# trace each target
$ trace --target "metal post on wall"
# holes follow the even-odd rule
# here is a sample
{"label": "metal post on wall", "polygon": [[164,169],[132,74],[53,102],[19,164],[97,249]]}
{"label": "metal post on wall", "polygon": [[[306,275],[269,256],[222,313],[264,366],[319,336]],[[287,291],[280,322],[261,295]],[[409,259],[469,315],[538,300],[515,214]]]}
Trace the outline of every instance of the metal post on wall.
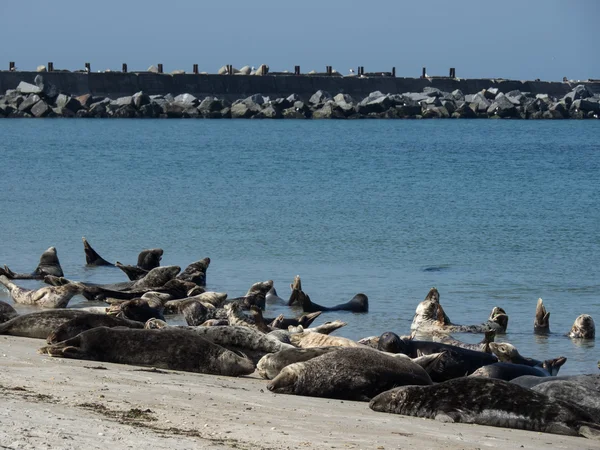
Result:
{"label": "metal post on wall", "polygon": [[50,72],[54,71],[54,69],[53,62],[48,62],[47,71]]}
{"label": "metal post on wall", "polygon": [[426,67],[423,67],[422,70],[422,74],[421,78],[425,78],[427,74],[426,73]]}
{"label": "metal post on wall", "polygon": [[160,63],[158,65],[158,73],[161,74],[163,73],[163,65],[164,64]]}
{"label": "metal post on wall", "polygon": [[15,62],[11,61],[10,63],[9,61],[9,71],[15,71]]}
{"label": "metal post on wall", "polygon": [[193,64],[193,72],[194,74],[198,74],[199,72],[198,68],[198,64]]}
{"label": "metal post on wall", "polygon": [[392,75],[392,77],[396,77],[396,68],[394,67],[392,67],[391,77]]}
{"label": "metal post on wall", "polygon": [[295,75],[300,75],[300,66],[298,65],[296,65],[294,71]]}
{"label": "metal post on wall", "polygon": [[127,73],[128,69],[127,65],[128,64],[124,63],[122,65],[122,71],[123,73]]}
{"label": "metal post on wall", "polygon": [[85,66],[85,69],[87,73],[90,73],[91,71],[91,64],[88,62],[86,62],[84,66]]}

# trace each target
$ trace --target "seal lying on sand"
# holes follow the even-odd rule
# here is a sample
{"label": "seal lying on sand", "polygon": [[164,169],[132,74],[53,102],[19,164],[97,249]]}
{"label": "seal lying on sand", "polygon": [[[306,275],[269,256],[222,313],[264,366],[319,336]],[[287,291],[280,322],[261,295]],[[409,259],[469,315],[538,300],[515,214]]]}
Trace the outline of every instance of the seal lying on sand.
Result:
{"label": "seal lying on sand", "polygon": [[126,301],[112,306],[108,309],[107,314],[116,316],[116,317],[144,323],[151,318],[156,318],[161,320],[165,320],[163,313],[164,308],[161,301],[155,298],[138,298]]}
{"label": "seal lying on sand", "polygon": [[76,317],[62,324],[55,329],[48,335],[46,340],[48,344],[53,344],[70,339],[87,330],[99,327],[123,327],[140,329],[144,329],[144,323],[132,320],[124,319],[109,315],[94,314],[90,314]]}
{"label": "seal lying on sand", "polygon": [[452,323],[439,302],[439,291],[435,288],[431,288],[424,300],[417,306],[411,327],[411,331],[417,331],[426,333],[435,331],[442,332],[462,332],[483,333],[487,331],[493,330],[499,333],[505,333],[508,322],[508,316],[502,308],[494,307],[490,316],[486,323],[479,325],[456,325]]}
{"label": "seal lying on sand", "polygon": [[550,313],[546,311],[546,309],[543,304],[543,301],[540,297],[537,302],[535,315],[534,326],[534,334],[546,334],[550,332],[550,328],[549,323]]}
{"label": "seal lying on sand", "polygon": [[5,322],[17,316],[18,316],[18,314],[16,310],[9,304],[2,301],[0,301],[0,324]]}
{"label": "seal lying on sand", "polygon": [[501,380],[466,377],[453,380],[431,386],[404,386],[387,391],[373,398],[369,405],[372,410],[397,414],[434,419],[444,422],[458,422],[569,435],[579,435],[584,431],[579,429],[597,421],[588,412],[571,403],[550,399],[544,395]]}
{"label": "seal lying on sand", "polygon": [[469,376],[475,377],[481,377],[498,379],[506,381],[525,375],[529,375],[541,377],[545,377],[556,376],[561,366],[566,362],[567,358],[560,357],[555,359],[544,361],[541,366],[530,366],[526,365],[500,362],[484,366],[478,369]]}
{"label": "seal lying on sand", "polygon": [[294,305],[298,305],[302,306],[304,312],[329,311],[340,311],[363,312],[368,312],[368,297],[364,294],[360,293],[355,295],[350,301],[330,307],[322,306],[312,302],[309,296],[303,292],[299,286],[301,286],[300,277],[297,275],[292,284],[292,292],[288,303],[290,306]]}
{"label": "seal lying on sand", "polygon": [[429,373],[434,382],[440,382],[470,374],[482,367],[497,362],[497,357],[492,354],[462,348],[442,343],[427,341],[421,341],[409,339],[402,339],[394,333],[386,332],[381,335],[378,344],[378,350],[394,353],[402,353],[412,358],[424,355],[428,355],[438,353],[443,353],[436,365]]}
{"label": "seal lying on sand", "polygon": [[588,410],[594,417],[600,418],[600,375],[580,375],[576,376],[572,376],[567,379],[559,379],[556,377],[548,377],[544,379],[545,382],[540,383],[530,388],[535,391],[543,394],[553,399],[568,401]]}
{"label": "seal lying on sand", "polygon": [[46,308],[66,308],[72,297],[82,292],[82,288],[78,285],[68,284],[61,286],[51,286],[45,287],[35,290],[26,289],[18,286],[11,281],[4,275],[0,275],[0,283],[6,287],[15,303],[40,306]]}
{"label": "seal lying on sand", "polygon": [[145,330],[100,327],[85,331],[73,338],[60,343],[41,348],[38,352],[52,356],[125,364],[149,366],[168,369],[231,376],[248,375],[254,371],[254,365],[251,361],[205,339],[190,329],[168,328],[157,330]]}
{"label": "seal lying on sand", "polygon": [[86,260],[86,266],[113,266],[115,265],[107,261],[103,258],[94,250],[85,237],[82,237],[84,247],[84,251]]}
{"label": "seal lying on sand", "polygon": [[295,333],[290,336],[290,342],[297,347],[302,348],[323,347],[330,346],[353,347],[359,347],[368,348],[360,344],[347,338],[337,336],[333,336],[304,330],[304,332]]}
{"label": "seal lying on sand", "polygon": [[586,314],[583,314],[577,317],[568,335],[570,338],[593,339],[595,338],[595,324],[592,317]]}
{"label": "seal lying on sand", "polygon": [[434,332],[432,336],[434,342],[439,342],[454,346],[487,353],[493,353],[490,346],[494,341],[496,333],[493,329],[485,332],[483,340],[477,344],[470,344],[457,340],[446,334]]}
{"label": "seal lying on sand", "polygon": [[223,292],[223,293],[208,291],[193,296],[180,299],[172,300],[167,301],[164,305],[165,307],[165,313],[169,313],[173,314],[177,313],[181,313],[183,309],[189,302],[196,301],[203,303],[208,303],[216,307],[222,307],[227,297],[227,293]]}
{"label": "seal lying on sand", "polygon": [[327,353],[341,349],[343,347],[335,346],[329,347],[299,348],[291,348],[282,350],[275,353],[270,353],[261,358],[257,364],[257,369],[261,377],[267,379],[274,379],[281,371],[285,367],[295,363],[307,361]]}
{"label": "seal lying on sand", "polygon": [[0,334],[26,337],[42,339],[46,339],[52,332],[63,324],[77,317],[90,316],[95,314],[75,309],[54,309],[52,310],[42,311],[18,316],[0,325]]}
{"label": "seal lying on sand", "polygon": [[58,277],[63,277],[64,275],[62,268],[59,261],[55,247],[50,247],[41,255],[39,264],[35,270],[31,274],[16,273],[9,269],[5,264],[3,269],[0,269],[0,275],[4,275],[9,279],[43,279],[47,275],[52,275]]}
{"label": "seal lying on sand", "polygon": [[284,368],[266,387],[271,391],[277,393],[366,401],[379,393],[396,386],[405,385],[429,385],[433,383],[423,368],[410,360],[394,357],[370,348],[342,348],[342,349],[324,354],[308,361],[291,364]]}

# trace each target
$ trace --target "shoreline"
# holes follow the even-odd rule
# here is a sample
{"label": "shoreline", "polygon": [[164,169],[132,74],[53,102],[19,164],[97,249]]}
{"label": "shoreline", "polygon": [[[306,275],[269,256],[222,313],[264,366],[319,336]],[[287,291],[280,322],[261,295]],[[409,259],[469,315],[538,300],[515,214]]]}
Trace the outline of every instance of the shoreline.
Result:
{"label": "shoreline", "polygon": [[380,413],[370,410],[367,403],[298,396],[273,394],[266,389],[267,381],[259,378],[256,372],[249,377],[235,378],[71,359],[53,358],[35,353],[46,343],[42,340],[9,336],[0,336],[0,391],[4,407],[0,417],[0,446],[11,448],[107,448],[126,448],[150,445],[154,448],[236,448],[246,449],[329,448],[351,449],[432,448],[461,449],[523,447],[528,449],[557,448],[600,448],[600,442],[583,438],[466,424],[446,424],[431,420]]}

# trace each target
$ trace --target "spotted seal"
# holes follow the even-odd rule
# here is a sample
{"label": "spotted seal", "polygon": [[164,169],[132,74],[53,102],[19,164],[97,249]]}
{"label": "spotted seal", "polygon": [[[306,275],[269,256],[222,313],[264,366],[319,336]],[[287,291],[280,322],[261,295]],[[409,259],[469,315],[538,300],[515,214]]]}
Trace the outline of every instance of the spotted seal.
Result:
{"label": "spotted seal", "polygon": [[210,258],[206,257],[187,266],[177,277],[178,279],[186,281],[192,282],[199,286],[206,286],[206,273],[211,261]]}
{"label": "spotted seal", "polygon": [[444,422],[458,422],[569,435],[584,435],[588,434],[580,428],[590,426],[597,428],[594,424],[597,420],[588,412],[571,403],[553,399],[532,390],[500,380],[465,377],[430,386],[404,386],[384,392],[372,399],[369,406],[374,411],[433,419]]}
{"label": "spotted seal", "polygon": [[39,353],[51,356],[98,361],[122,364],[139,365],[175,370],[231,376],[247,375],[254,371],[255,366],[249,359],[241,357],[232,352],[205,339],[191,330],[176,328],[165,328],[160,330],[98,327],[83,332],[71,339],[38,349]]}
{"label": "spotted seal", "polygon": [[397,358],[367,347],[361,348],[344,348],[318,356],[305,362],[294,363],[285,367],[267,386],[271,392],[289,394],[352,400],[367,401],[379,393],[396,386],[407,385],[431,385],[432,381],[424,369],[410,360]]}
{"label": "spotted seal", "polygon": [[436,331],[441,332],[460,332],[483,333],[487,331],[493,330],[499,333],[505,333],[508,323],[508,316],[502,308],[494,307],[487,322],[480,325],[459,325],[453,324],[443,309],[439,301],[440,297],[438,290],[435,288],[431,288],[424,300],[418,305],[411,326],[411,331],[417,331],[423,333]]}
{"label": "spotted seal", "polygon": [[164,309],[161,301],[156,298],[135,298],[137,299],[128,300],[118,304],[113,305],[108,309],[107,314],[116,316],[116,317],[145,323],[148,319],[155,318],[161,320],[165,320],[163,313]]}
{"label": "spotted seal", "polygon": [[556,376],[561,366],[566,362],[567,358],[563,357],[544,361],[541,366],[533,366],[518,364],[499,362],[487,365],[480,368],[475,371],[469,376],[474,377],[481,377],[498,379],[506,381],[525,375],[529,375],[541,377],[545,377]]}
{"label": "spotted seal", "polygon": [[302,348],[335,346],[348,347],[366,347],[350,339],[338,336],[334,336],[313,332],[308,332],[305,330],[304,332],[292,334],[290,338],[291,343],[297,347]]}
{"label": "spotted seal", "polygon": [[4,275],[9,279],[43,279],[47,275],[52,275],[58,277],[64,277],[64,274],[58,258],[56,248],[54,247],[50,247],[41,255],[39,264],[36,269],[31,273],[15,273],[5,264],[3,269],[0,269],[0,275]]}
{"label": "spotted seal", "polygon": [[114,266],[114,264],[109,262],[100,256],[93,248],[89,243],[85,237],[82,237],[84,248],[85,257],[87,266]]}
{"label": "spotted seal", "polygon": [[75,309],[54,309],[43,311],[20,315],[0,325],[0,334],[27,337],[41,339],[46,339],[52,332],[63,324],[77,317],[92,315],[91,313]]}
{"label": "spotted seal", "polygon": [[571,329],[568,334],[569,338],[586,339],[595,339],[595,324],[593,318],[589,315],[583,314],[577,317]]}
{"label": "spotted seal", "polygon": [[411,339],[403,339],[391,332],[386,332],[381,335],[378,343],[378,350],[394,353],[402,353],[412,358],[424,355],[439,353],[443,353],[436,365],[434,371],[430,372],[430,376],[434,382],[440,382],[470,374],[482,367],[491,364],[496,363],[498,360],[495,355],[431,341],[422,341]]}
{"label": "spotted seal", "polygon": [[5,302],[1,301],[0,302],[0,324],[5,322],[17,316],[18,314],[16,310],[9,304]]}
{"label": "spotted seal", "polygon": [[534,334],[546,334],[550,332],[550,327],[549,323],[550,313],[546,309],[543,303],[542,298],[539,298],[537,302],[535,315],[534,326]]}
{"label": "spotted seal", "polygon": [[279,351],[275,353],[271,353],[267,354],[260,359],[257,364],[257,369],[261,377],[267,379],[274,379],[281,371],[285,367],[291,364],[307,361],[314,358],[330,352],[343,348],[338,346],[332,346],[330,347],[296,348],[290,348]]}
{"label": "spotted seal", "polygon": [[487,353],[492,353],[490,345],[494,342],[496,331],[492,330],[485,332],[482,341],[476,344],[469,344],[453,338],[447,334],[443,333],[434,332],[432,335],[432,340],[435,342],[439,342],[455,346],[472,350],[479,351]]}
{"label": "spotted seal", "polygon": [[498,358],[500,362],[506,362],[516,364],[520,364],[530,366],[540,366],[544,363],[542,361],[527,357],[523,357],[518,351],[515,346],[509,343],[491,343],[490,346],[491,352],[495,354]]}
{"label": "spotted seal", "polygon": [[[294,288],[290,296],[289,305],[300,305],[304,312],[329,311],[349,311],[357,313],[368,312],[369,307],[368,302],[368,297],[362,293],[357,294],[348,302],[329,307],[323,306],[312,302],[309,296],[300,289]],[[300,279],[297,275],[292,286],[300,286]]]}
{"label": "spotted seal", "polygon": [[254,283],[243,297],[233,298],[227,302],[233,302],[240,303],[245,309],[249,309],[253,304],[264,310],[266,306],[266,295],[273,286],[273,280],[266,280],[268,281]]}
{"label": "spotted seal", "polygon": [[53,344],[73,338],[82,332],[93,328],[102,327],[122,327],[144,329],[144,323],[138,321],[121,318],[109,315],[95,314],[86,314],[69,320],[56,328],[47,336],[46,340],[48,344]]}
{"label": "spotted seal", "polygon": [[46,308],[66,308],[70,300],[76,295],[82,292],[81,286],[73,284],[66,284],[62,286],[49,286],[38,289],[25,289],[15,284],[4,275],[0,275],[0,283],[6,287],[9,292],[11,297],[15,303],[30,305],[34,305]]}

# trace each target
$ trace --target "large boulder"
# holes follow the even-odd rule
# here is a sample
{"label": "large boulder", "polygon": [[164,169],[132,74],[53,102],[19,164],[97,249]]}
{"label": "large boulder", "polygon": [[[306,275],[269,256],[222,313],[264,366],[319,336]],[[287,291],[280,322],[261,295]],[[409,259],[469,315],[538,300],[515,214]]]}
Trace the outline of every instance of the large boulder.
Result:
{"label": "large boulder", "polygon": [[304,114],[304,112],[294,107],[291,107],[284,110],[283,110],[282,114],[283,118],[288,119],[304,119],[308,116]]}
{"label": "large boulder", "polygon": [[75,113],[82,108],[81,103],[74,98],[64,94],[59,94],[56,99],[56,106],[64,109],[68,109]]}
{"label": "large boulder", "polygon": [[42,93],[42,89],[36,85],[21,81],[17,87],[16,90],[18,92],[25,95],[30,94],[38,94]]}
{"label": "large boulder", "polygon": [[320,108],[314,111],[312,115],[312,119],[324,119],[341,118],[345,117],[343,113],[337,106],[333,101],[328,102]]}
{"label": "large boulder", "polygon": [[205,116],[211,113],[215,112],[219,112],[224,108],[223,102],[215,97],[208,96],[202,100],[198,107],[198,111]]}
{"label": "large boulder", "polygon": [[85,94],[74,98],[80,103],[81,107],[89,108],[93,102],[93,98],[91,94]]}
{"label": "large boulder", "polygon": [[39,118],[48,116],[51,111],[51,109],[48,105],[44,100],[39,100],[31,109],[31,113],[34,117]]}
{"label": "large boulder", "polygon": [[136,93],[132,96],[132,102],[134,107],[139,110],[142,106],[148,105],[152,102],[149,96],[141,91]]}
{"label": "large boulder", "polygon": [[271,119],[282,118],[282,114],[275,108],[271,105],[268,105],[263,109],[255,115],[252,117],[255,119]]}
{"label": "large boulder", "polygon": [[242,101],[238,103],[234,103],[231,108],[231,118],[249,118],[260,112],[261,109],[259,105],[253,104],[256,106],[250,106]]}
{"label": "large boulder", "polygon": [[163,115],[163,110],[160,105],[152,101],[151,103],[143,105],[139,108],[139,116],[143,118],[158,118],[162,113]]}
{"label": "large boulder", "polygon": [[514,104],[504,95],[498,94],[493,102],[486,111],[489,116],[497,116],[503,118],[517,117],[517,111]]}
{"label": "large boulder", "polygon": [[269,99],[265,97],[264,97],[260,94],[255,94],[253,95],[248,97],[242,100],[241,102],[247,106],[251,108],[257,109],[260,110],[260,107],[270,100]]}
{"label": "large boulder", "polygon": [[451,94],[454,100],[459,101],[464,101],[465,99],[465,97],[462,91],[458,89],[455,89]]}
{"label": "large boulder", "polygon": [[577,85],[574,89],[563,97],[565,101],[570,102],[581,99],[586,99],[593,96],[593,94],[586,85]]}
{"label": "large boulder", "polygon": [[477,118],[477,114],[476,113],[470,106],[467,102],[464,102],[457,106],[456,110],[452,113],[452,117],[455,118],[466,118],[468,119]]}
{"label": "large boulder", "polygon": [[309,98],[309,103],[315,107],[318,107],[324,105],[327,101],[332,99],[332,97],[330,93],[326,91],[320,90],[319,90]]}
{"label": "large boulder", "polygon": [[200,101],[194,96],[190,94],[186,93],[185,94],[181,94],[177,96],[174,98],[174,102],[180,105],[184,106],[184,109],[188,109],[190,107],[197,107],[200,103]]}
{"label": "large boulder", "polygon": [[517,90],[513,90],[504,95],[508,100],[516,106],[518,106],[522,104],[525,99],[526,98],[522,92]]}
{"label": "large boulder", "polygon": [[394,97],[393,99],[389,94],[385,95],[378,91],[377,91],[370,94],[357,105],[356,109],[359,114],[366,115],[373,113],[382,113],[395,106],[396,102]]}
{"label": "large boulder", "polygon": [[138,115],[135,109],[132,105],[133,104],[128,104],[126,105],[121,106],[111,114],[108,114],[112,117],[117,118],[134,118]]}
{"label": "large boulder", "polygon": [[183,114],[186,109],[184,105],[178,103],[172,102],[166,102],[162,107],[163,113],[166,117],[171,118],[182,118]]}
{"label": "large boulder", "polygon": [[478,112],[486,112],[489,108],[491,106],[491,102],[481,93],[476,93],[472,98],[469,105],[473,111]]}
{"label": "large boulder", "polygon": [[417,115],[421,115],[422,110],[421,106],[415,103],[404,103],[406,104],[397,105],[395,108],[397,117],[402,118],[413,118],[417,116]]}
{"label": "large boulder", "polygon": [[600,103],[592,98],[585,99],[578,99],[573,101],[570,107],[571,110],[580,110],[584,112],[592,112],[596,113],[600,112]]}
{"label": "large boulder", "polygon": [[58,94],[58,90],[56,86],[51,83],[46,81],[42,75],[38,74],[34,79],[34,83],[38,86],[45,97],[50,98],[55,98]]}
{"label": "large boulder", "polygon": [[418,102],[426,100],[429,96],[423,93],[403,93],[402,95],[404,98],[414,102]]}
{"label": "large boulder", "polygon": [[427,95],[429,97],[442,97],[444,94],[440,89],[428,86],[426,86],[423,90],[423,94]]}
{"label": "large boulder", "polygon": [[110,104],[103,100],[104,101],[97,102],[92,104],[89,109],[89,113],[90,117],[101,118],[107,117],[107,105]]}
{"label": "large boulder", "polygon": [[32,107],[41,99],[40,96],[36,95],[37,94],[32,94],[25,98],[23,102],[21,103],[17,109],[18,111],[26,113],[29,113]]}
{"label": "large boulder", "polygon": [[485,90],[483,91],[483,95],[489,100],[494,100],[499,93],[499,89],[494,87],[492,87]]}
{"label": "large boulder", "polygon": [[115,104],[119,107],[126,106],[133,106],[133,97],[131,96],[124,96],[126,97],[121,97],[115,100],[114,103]]}
{"label": "large boulder", "polygon": [[442,106],[430,106],[425,110],[423,111],[422,116],[424,118],[449,118],[450,114],[446,108]]}

